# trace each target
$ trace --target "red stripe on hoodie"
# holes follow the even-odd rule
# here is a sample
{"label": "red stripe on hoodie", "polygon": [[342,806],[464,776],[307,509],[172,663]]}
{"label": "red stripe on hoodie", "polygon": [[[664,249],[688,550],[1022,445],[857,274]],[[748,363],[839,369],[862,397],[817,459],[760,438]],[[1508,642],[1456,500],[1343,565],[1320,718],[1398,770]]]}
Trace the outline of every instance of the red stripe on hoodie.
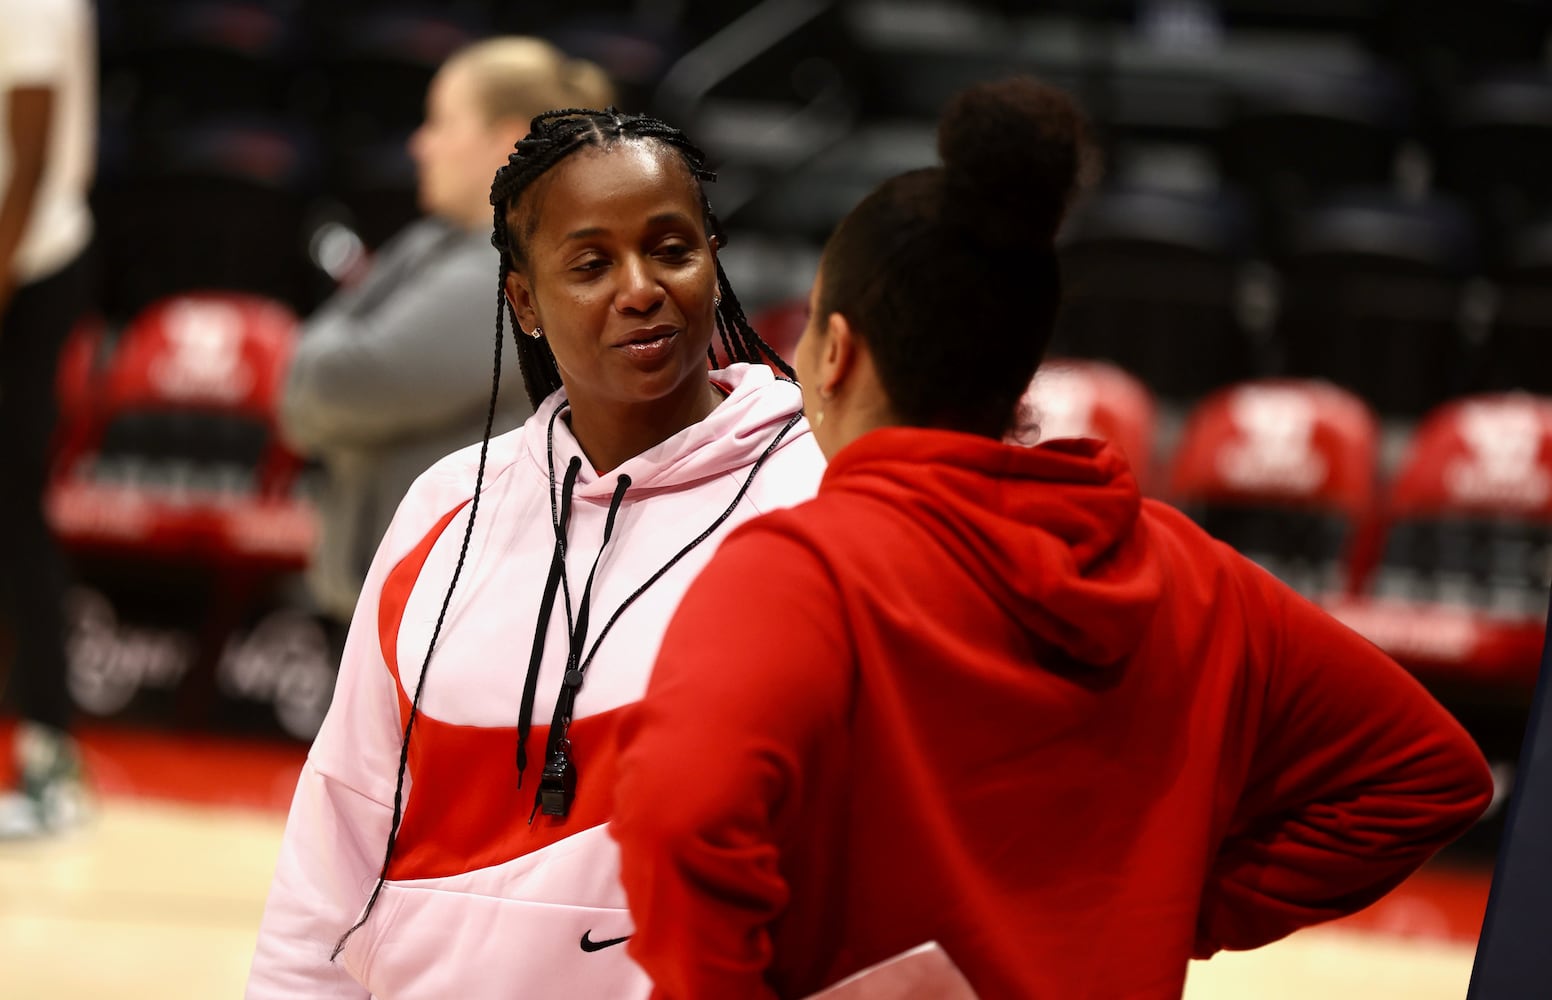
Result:
{"label": "red stripe on hoodie", "polygon": [[[578,795],[566,817],[536,815],[529,821],[550,727],[536,724],[528,736],[529,764],[520,789],[515,762],[516,728],[451,724],[418,712],[407,764],[413,792],[405,809],[387,878],[401,880],[449,876],[508,862],[607,821],[612,804],[609,794]],[[377,628],[383,657],[399,691],[401,718],[408,718],[411,700],[400,679],[398,641],[405,608],[431,550],[467,502],[444,515],[427,535],[392,569],[383,584]],[[623,708],[575,720],[572,724],[573,761],[580,779],[598,789],[612,789],[617,768],[617,729]]]}

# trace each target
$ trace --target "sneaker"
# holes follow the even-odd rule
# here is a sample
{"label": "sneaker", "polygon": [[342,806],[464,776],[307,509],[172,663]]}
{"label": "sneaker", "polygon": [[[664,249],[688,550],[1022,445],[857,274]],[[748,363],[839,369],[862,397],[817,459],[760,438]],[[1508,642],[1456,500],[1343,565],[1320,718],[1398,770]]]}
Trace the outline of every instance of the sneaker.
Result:
{"label": "sneaker", "polygon": [[16,729],[15,756],[20,774],[20,789],[0,796],[0,839],[35,837],[58,833],[83,825],[90,816],[90,799],[76,743],[68,734],[52,727],[24,722]]}

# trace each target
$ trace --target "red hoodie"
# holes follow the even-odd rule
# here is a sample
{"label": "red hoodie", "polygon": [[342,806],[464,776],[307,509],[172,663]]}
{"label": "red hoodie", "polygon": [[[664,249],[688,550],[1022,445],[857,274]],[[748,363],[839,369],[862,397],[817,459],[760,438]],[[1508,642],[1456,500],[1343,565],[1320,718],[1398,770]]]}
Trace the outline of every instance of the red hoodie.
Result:
{"label": "red hoodie", "polygon": [[983,998],[1179,997],[1189,957],[1257,946],[1370,904],[1473,822],[1491,797],[1484,758],[1454,719],[1386,655],[1168,507],[1142,498],[1122,459],[1095,441],[1063,441],[1028,449],[949,432],[890,428],[865,435],[834,458],[815,501],[755,520],[732,535],[686,595],[664,640],[646,698],[625,724],[613,830],[637,930],[627,948],[669,999],[798,997],[929,939],[940,942]]}

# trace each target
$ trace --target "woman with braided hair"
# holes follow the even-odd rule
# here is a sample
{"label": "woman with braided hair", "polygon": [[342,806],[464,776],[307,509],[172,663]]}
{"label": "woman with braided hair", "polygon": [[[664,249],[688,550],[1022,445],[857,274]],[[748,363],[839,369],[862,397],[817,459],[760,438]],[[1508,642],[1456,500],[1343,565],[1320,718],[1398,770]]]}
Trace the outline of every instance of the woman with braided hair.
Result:
{"label": "woman with braided hair", "polygon": [[[886,180],[841,222],[823,250],[808,327],[794,355],[816,440],[831,460],[815,500],[753,521],[732,535],[689,590],[664,638],[649,690],[624,727],[613,824],[636,931],[626,947],[670,1000],[797,998],[934,940],[985,1000],[1069,997],[1179,999],[1190,957],[1255,946],[1372,903],[1482,814],[1493,789],[1482,755],[1447,712],[1386,655],[1164,505],[1142,498],[1120,454],[1096,441],[1055,441],[1029,448],[1002,442],[1049,338],[1061,292],[1053,239],[1083,163],[1081,118],[1061,91],[1018,78],[971,88],[948,103],[937,133],[943,165]],[[704,627],[733,588],[782,628],[782,641],[743,649],[730,670],[723,644]]]}
{"label": "woman with braided hair", "polygon": [[[335,698],[299,781],[254,958],[247,995],[259,997],[646,997],[651,986],[620,945],[633,931],[617,875],[617,850],[605,831],[613,797],[616,729],[645,687],[664,626],[690,580],[736,523],[812,496],[824,463],[802,416],[800,390],[759,360],[791,373],[749,326],[716,258],[722,238],[701,184],[713,176],[686,137],[658,120],[609,110],[560,110],[540,115],[493,182],[494,242],[501,252],[491,405],[495,413],[505,328],[511,325],[534,415],[521,427],[443,459],[415,482],[392,522],[369,573],[347,641]],[[725,633],[731,654],[748,641],[732,623],[735,597],[705,627]],[[735,363],[712,371],[709,361],[714,336]]]}

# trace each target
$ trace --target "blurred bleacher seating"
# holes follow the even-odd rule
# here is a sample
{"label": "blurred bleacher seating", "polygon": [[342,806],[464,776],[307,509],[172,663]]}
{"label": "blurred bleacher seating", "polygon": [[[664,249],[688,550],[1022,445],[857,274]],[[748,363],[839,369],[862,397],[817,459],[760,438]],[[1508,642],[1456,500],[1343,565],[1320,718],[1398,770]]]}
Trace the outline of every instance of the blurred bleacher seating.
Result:
{"label": "blurred bleacher seating", "polygon": [[1249,227],[1241,203],[1226,195],[1109,187],[1090,198],[1066,228],[1060,252],[1066,294],[1052,348],[1065,355],[1105,359],[1137,375],[1157,394],[1172,400],[1186,400],[1265,370],[1243,320],[1241,305]]}
{"label": "blurred bleacher seating", "polygon": [[1326,609],[1382,647],[1434,691],[1475,738],[1491,764],[1498,790],[1488,814],[1451,850],[1490,857],[1503,837],[1504,804],[1512,788],[1544,644],[1549,581],[1552,577],[1552,398],[1516,393],[1476,394],[1437,406],[1420,422],[1389,485],[1381,510],[1382,540],[1372,565],[1353,567],[1353,592],[1326,600]]}
{"label": "blurred bleacher seating", "polygon": [[1384,414],[1413,418],[1453,394],[1464,391],[1465,347],[1461,323],[1468,280],[1475,266],[1474,243],[1467,216],[1443,200],[1411,201],[1386,193],[1340,196],[1301,213],[1288,255],[1282,266],[1283,292],[1276,330],[1285,373],[1306,377],[1325,377],[1356,391]]}
{"label": "blurred bleacher seating", "polygon": [[1495,281],[1496,305],[1475,356],[1476,382],[1487,390],[1519,389],[1552,396],[1552,364],[1548,364],[1548,349],[1552,342],[1552,214],[1523,227]]}
{"label": "blurred bleacher seating", "polygon": [[[1465,619],[1507,630],[1505,608],[1546,604],[1547,527],[1542,515],[1423,510],[1415,478],[1446,413],[1481,412],[1485,393],[1552,393],[1552,3],[1528,0],[1400,0],[683,0],[677,4],[602,0],[584,9],[483,0],[178,0],[162,4],[100,0],[103,102],[98,192],[104,324],[72,347],[67,370],[104,363],[132,320],[165,296],[210,289],[263,295],[301,316],[415,211],[414,170],[404,148],[435,66],[460,43],[496,32],[535,32],[606,66],[619,82],[623,108],[652,111],[685,128],[721,173],[709,192],[729,237],[721,257],[748,313],[790,357],[825,237],[848,208],[884,176],[933,162],[935,114],[953,90],[976,80],[1025,71],[1072,90],[1091,114],[1106,178],[1073,213],[1059,241],[1068,297],[1051,351],[1065,360],[1031,389],[1048,436],[1090,430],[1121,442],[1148,491],[1178,500],[1214,530],[1362,626],[1379,629],[1376,607],[1404,596],[1456,608],[1416,617],[1415,645]],[[1231,491],[1214,454],[1248,447],[1295,440],[1345,474],[1343,489]],[[1366,527],[1375,495],[1386,497],[1386,533]],[[1243,400],[1258,398],[1258,430],[1244,430]],[[1539,641],[1540,626],[1525,619],[1515,642]],[[1512,667],[1487,666],[1482,677],[1525,679]],[[1423,676],[1441,671],[1395,646]]]}
{"label": "blurred bleacher seating", "polygon": [[1336,605],[1339,614],[1424,678],[1446,685],[1496,688],[1528,702],[1537,675],[1552,563],[1552,399],[1521,393],[1471,395],[1437,407],[1421,422],[1389,487],[1382,511],[1383,541],[1373,568],[1355,567],[1357,595]]}

